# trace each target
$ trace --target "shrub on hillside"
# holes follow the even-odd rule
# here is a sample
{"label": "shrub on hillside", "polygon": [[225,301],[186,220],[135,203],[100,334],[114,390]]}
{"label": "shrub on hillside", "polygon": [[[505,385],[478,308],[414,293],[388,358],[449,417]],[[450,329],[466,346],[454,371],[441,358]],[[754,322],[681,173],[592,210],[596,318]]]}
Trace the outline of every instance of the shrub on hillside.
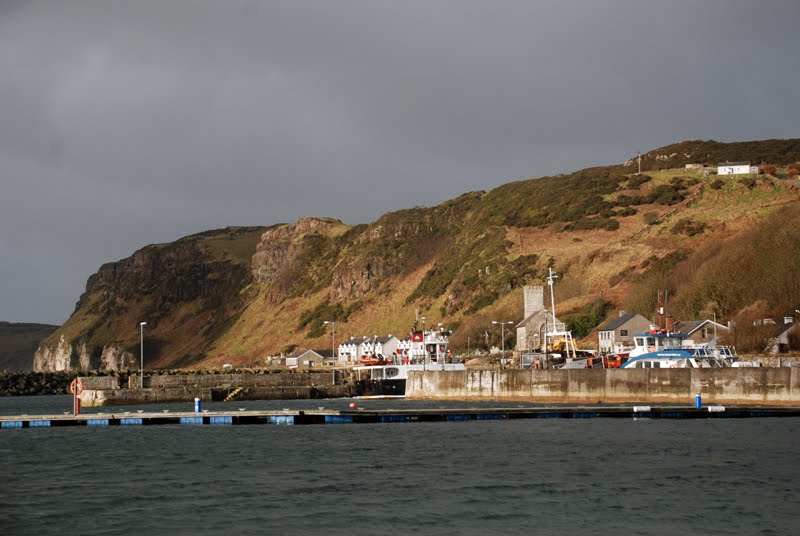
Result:
{"label": "shrub on hillside", "polygon": [[339,322],[346,321],[349,315],[360,306],[359,302],[355,302],[346,309],[340,304],[331,304],[328,300],[317,306],[313,309],[305,311],[300,315],[298,329],[303,329],[310,325],[309,337],[318,337],[324,334],[325,330],[325,326],[324,321],[330,321]]}
{"label": "shrub on hillside", "polygon": [[654,212],[647,212],[643,214],[643,220],[646,225],[654,225],[659,223],[659,217],[658,213]]}
{"label": "shrub on hillside", "polygon": [[715,190],[718,190],[723,188],[726,182],[721,179],[716,179],[711,183],[710,187]]}
{"label": "shrub on hillside", "polygon": [[641,185],[646,183],[652,180],[652,177],[645,175],[636,175],[629,178],[627,182],[628,189],[638,189]]}
{"label": "shrub on hillside", "polygon": [[763,174],[770,175],[774,175],[776,171],[776,165],[767,164],[766,165],[762,165],[760,168],[760,173]]}
{"label": "shrub on hillside", "polygon": [[684,197],[681,191],[682,187],[682,184],[672,184],[668,185],[659,185],[648,197],[655,203],[663,205],[674,205],[684,200]]}
{"label": "shrub on hillside", "polygon": [[774,311],[770,310],[765,300],[758,300],[738,312],[734,317],[734,329],[723,338],[723,343],[736,346],[738,351],[744,353],[759,353],[764,351],[770,343],[777,329],[776,324],[764,321],[774,316]]}
{"label": "shrub on hillside", "polygon": [[742,177],[739,181],[740,184],[751,190],[755,187],[756,183],[755,179],[751,177]]}
{"label": "shrub on hillside", "polygon": [[579,338],[583,338],[590,334],[592,330],[600,324],[604,319],[612,305],[603,299],[598,299],[583,307],[578,313],[563,316],[563,320],[569,327],[574,337]]}
{"label": "shrub on hillside", "polygon": [[794,167],[789,167],[787,171],[788,173],[789,178],[796,178],[799,174],[800,176],[800,166],[795,167],[793,166]]}
{"label": "shrub on hillside", "polygon": [[626,206],[617,212],[616,215],[621,217],[625,217],[632,216],[636,214],[637,214],[637,210],[634,208],[630,206]]}
{"label": "shrub on hillside", "polygon": [[707,226],[707,224],[703,222],[697,222],[687,218],[688,219],[683,219],[677,222],[672,229],[674,234],[684,234],[691,237],[703,233]]}
{"label": "shrub on hillside", "polygon": [[584,219],[568,224],[563,227],[563,231],[588,230],[593,230],[600,229],[612,231],[619,229],[619,222],[612,218],[601,218],[599,219]]}

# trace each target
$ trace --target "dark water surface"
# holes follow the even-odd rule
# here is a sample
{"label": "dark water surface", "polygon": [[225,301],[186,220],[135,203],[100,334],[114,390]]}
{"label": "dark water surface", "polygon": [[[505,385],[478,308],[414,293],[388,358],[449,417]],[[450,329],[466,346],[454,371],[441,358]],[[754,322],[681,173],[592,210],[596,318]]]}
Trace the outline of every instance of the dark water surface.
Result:
{"label": "dark water surface", "polygon": [[[298,426],[174,426],[0,430],[3,485],[0,495],[0,534],[358,534],[800,534],[800,418],[766,418],[719,420],[540,420]],[[57,413],[69,407],[69,397],[0,398],[0,413]],[[242,402],[224,408],[345,407],[350,400]],[[398,401],[358,401],[366,407],[404,407],[422,403]],[[186,404],[157,407],[187,409]]]}

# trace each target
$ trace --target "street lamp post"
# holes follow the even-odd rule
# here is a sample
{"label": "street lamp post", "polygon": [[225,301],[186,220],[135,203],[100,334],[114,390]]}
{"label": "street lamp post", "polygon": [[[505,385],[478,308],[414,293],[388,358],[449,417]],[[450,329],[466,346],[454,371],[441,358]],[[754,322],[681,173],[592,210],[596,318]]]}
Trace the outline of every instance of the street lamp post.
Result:
{"label": "street lamp post", "polygon": [[140,370],[141,375],[140,382],[140,388],[143,389],[144,365],[144,350],[143,333],[144,327],[148,323],[144,321],[140,323],[140,357],[141,361]]}
{"label": "street lamp post", "polygon": [[502,354],[501,362],[501,369],[505,359],[504,338],[504,328],[506,324],[513,324],[513,322],[511,321],[504,322],[492,321],[492,324],[499,324],[501,327],[501,356]]}
{"label": "street lamp post", "polygon": [[337,322],[333,321],[324,321],[323,323],[326,325],[331,325],[332,327],[332,350],[333,358],[337,360],[336,357],[335,335],[335,326]]}

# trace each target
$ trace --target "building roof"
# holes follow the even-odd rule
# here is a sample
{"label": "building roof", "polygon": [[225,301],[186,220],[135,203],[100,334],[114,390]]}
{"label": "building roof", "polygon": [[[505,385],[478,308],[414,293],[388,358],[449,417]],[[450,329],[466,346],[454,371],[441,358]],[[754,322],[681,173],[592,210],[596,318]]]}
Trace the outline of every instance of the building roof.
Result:
{"label": "building roof", "polygon": [[375,344],[376,343],[384,344],[386,343],[392,339],[397,338],[393,336],[387,336],[385,337],[378,337],[374,339]]}
{"label": "building roof", "polygon": [[[542,316],[547,315],[548,320],[548,324],[552,323],[553,321],[552,315],[549,310],[542,309],[534,312],[524,319],[518,324],[515,327],[517,328],[524,327],[531,322],[532,319],[537,316]],[[557,317],[554,322],[560,322]]]}
{"label": "building roof", "polygon": [[687,335],[692,333],[698,329],[708,321],[705,320],[690,320],[686,321],[682,321],[676,322],[674,327],[674,331],[678,333],[687,334]]}
{"label": "building roof", "polygon": [[797,326],[794,322],[785,322],[783,325],[779,326],[777,331],[777,335],[780,335],[791,330]]}
{"label": "building roof", "polygon": [[309,353],[313,353],[317,355],[322,358],[328,357],[332,357],[333,353],[331,349],[326,350],[308,349],[300,349],[302,350],[297,350],[293,353],[285,357],[288,358],[300,358],[304,356]]}
{"label": "building roof", "polygon": [[350,338],[352,339],[342,342],[343,345],[346,345],[353,344],[357,346],[363,343],[369,339],[363,338]]}
{"label": "building roof", "polygon": [[599,331],[611,331],[615,330],[623,325],[638,315],[637,313],[625,313],[610,321],[599,329]]}
{"label": "building roof", "polygon": [[749,161],[745,162],[726,162],[720,163],[717,165],[722,166],[747,166],[751,165]]}
{"label": "building roof", "polygon": [[[713,327],[715,323],[711,320],[705,319],[703,320],[696,320],[680,321],[675,323],[675,331],[684,334],[689,335],[696,331],[700,328],[707,324]],[[716,323],[717,328],[724,330],[729,330],[728,326],[722,324]]]}

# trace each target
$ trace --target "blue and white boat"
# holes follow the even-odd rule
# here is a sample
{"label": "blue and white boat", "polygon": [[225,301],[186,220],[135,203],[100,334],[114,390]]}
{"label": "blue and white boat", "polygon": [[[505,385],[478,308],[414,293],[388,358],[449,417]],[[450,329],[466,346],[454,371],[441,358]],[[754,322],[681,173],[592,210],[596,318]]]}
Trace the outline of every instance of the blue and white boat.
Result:
{"label": "blue and white boat", "polygon": [[621,368],[716,368],[752,366],[748,363],[740,362],[733,347],[725,346],[718,346],[714,343],[707,345],[687,345],[683,343],[687,335],[654,329],[646,333],[634,336],[634,349],[630,352],[628,360]]}

